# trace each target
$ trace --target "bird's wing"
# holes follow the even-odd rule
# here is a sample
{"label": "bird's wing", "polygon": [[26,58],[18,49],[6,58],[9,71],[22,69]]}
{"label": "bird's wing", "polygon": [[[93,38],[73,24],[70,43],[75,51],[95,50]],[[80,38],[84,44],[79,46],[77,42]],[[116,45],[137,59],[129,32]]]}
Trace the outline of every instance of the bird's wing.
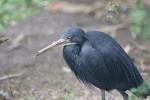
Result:
{"label": "bird's wing", "polygon": [[106,65],[109,70],[109,71],[112,76],[111,75],[111,80],[115,81],[113,82],[118,82],[119,84],[117,85],[121,85],[119,86],[124,87],[126,86],[121,86],[122,85],[128,85],[126,84],[130,85],[127,87],[136,87],[141,84],[142,80],[142,78],[134,64],[133,65],[132,61],[120,46],[116,44],[114,44],[110,42],[111,43],[105,44],[106,45],[102,47],[104,48],[99,48],[100,51],[103,56],[104,61]]}
{"label": "bird's wing", "polygon": [[110,75],[109,77],[109,73],[101,54],[100,55],[98,51],[97,53],[97,50],[90,45],[88,41],[87,42],[86,41],[82,47],[80,54],[80,69],[82,73],[83,78],[84,77],[82,81],[86,81],[87,83],[91,83],[96,86],[100,88],[105,89],[107,88],[107,84],[111,84],[112,83],[108,83]]}
{"label": "bird's wing", "polygon": [[[117,83],[118,86],[115,87],[117,88],[129,87],[128,88],[135,86],[133,87],[137,87],[140,83],[141,84],[143,80],[137,69],[129,57],[116,41],[114,40],[110,37],[104,34],[102,34],[94,36],[94,34],[92,34],[91,37],[88,37],[89,41],[93,48],[97,51],[99,56],[101,56],[102,61],[103,59],[104,64],[107,69],[107,74],[109,74],[109,81],[107,79],[107,81],[115,84]],[[92,38],[96,37],[95,40]],[[125,91],[126,88],[124,88]],[[102,65],[97,65],[100,66]],[[128,84],[129,86],[126,85]],[[127,86],[122,86],[125,85]]]}

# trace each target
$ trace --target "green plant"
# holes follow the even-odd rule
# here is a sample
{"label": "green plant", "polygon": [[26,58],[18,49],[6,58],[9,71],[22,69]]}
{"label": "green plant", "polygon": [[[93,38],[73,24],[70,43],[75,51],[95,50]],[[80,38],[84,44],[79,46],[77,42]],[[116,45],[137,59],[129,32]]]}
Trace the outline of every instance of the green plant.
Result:
{"label": "green plant", "polygon": [[[140,96],[142,96],[145,97],[148,96],[150,94],[150,81],[144,81],[144,83],[143,84],[141,84],[141,86],[139,86],[138,88],[133,88],[133,89],[131,89],[131,91],[134,94],[134,96],[133,95],[129,97],[129,100],[137,100],[137,98],[139,98],[138,100],[143,100],[142,98],[140,98]],[[136,97],[136,96],[139,96],[139,97]],[[137,95],[135,96],[135,95]]]}
{"label": "green plant", "polygon": [[140,35],[138,34],[142,34],[145,39],[149,41],[150,41],[150,21],[148,13],[144,7],[141,0],[134,0],[133,3],[131,11],[129,18],[131,23],[131,32],[133,32],[135,36]]}
{"label": "green plant", "polygon": [[118,3],[117,2],[113,2],[111,0],[108,4],[107,10],[108,12],[108,16],[107,14],[106,19],[108,22],[112,22],[114,17],[114,15],[119,15],[120,11],[120,7]]}
{"label": "green plant", "polygon": [[28,16],[30,16],[38,12],[39,12],[39,10],[43,7],[45,2],[49,2],[53,0],[0,0],[0,8],[1,6],[0,13],[0,31],[4,29],[12,20],[19,20],[24,18]]}
{"label": "green plant", "polygon": [[26,98],[25,96],[25,100],[36,100],[35,97],[31,96],[27,96]]}
{"label": "green plant", "polygon": [[71,100],[69,99],[74,100],[75,96],[73,92],[70,91],[70,92],[65,93],[62,97],[61,95],[61,100]]}

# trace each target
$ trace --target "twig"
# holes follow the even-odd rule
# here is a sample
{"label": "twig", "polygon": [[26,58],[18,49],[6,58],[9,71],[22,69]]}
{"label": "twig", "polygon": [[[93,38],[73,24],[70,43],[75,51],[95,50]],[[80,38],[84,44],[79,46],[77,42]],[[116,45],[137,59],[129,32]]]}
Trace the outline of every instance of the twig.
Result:
{"label": "twig", "polygon": [[22,34],[19,34],[12,42],[12,43],[8,49],[11,50],[18,48],[21,44],[21,41],[26,37]]}
{"label": "twig", "polygon": [[6,80],[9,79],[18,77],[24,74],[24,72],[19,72],[21,73],[7,75],[5,76],[0,77],[0,81]]}
{"label": "twig", "polygon": [[8,40],[8,38],[6,37],[1,37],[0,35],[0,44]]}

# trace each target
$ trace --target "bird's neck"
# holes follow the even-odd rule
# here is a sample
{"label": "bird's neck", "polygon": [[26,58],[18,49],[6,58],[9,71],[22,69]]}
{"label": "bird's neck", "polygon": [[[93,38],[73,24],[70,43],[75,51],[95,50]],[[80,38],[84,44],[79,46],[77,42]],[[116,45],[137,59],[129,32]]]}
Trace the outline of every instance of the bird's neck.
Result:
{"label": "bird's neck", "polygon": [[63,51],[63,55],[66,62],[70,65],[70,63],[75,63],[78,59],[80,55],[80,53],[81,47],[79,45],[75,44],[74,45],[64,46]]}
{"label": "bird's neck", "polygon": [[81,45],[80,47],[81,44],[74,44],[70,45],[64,46],[63,50],[63,54],[67,55],[68,56],[80,55],[79,54],[81,49]]}
{"label": "bird's neck", "polygon": [[65,46],[63,49],[63,55],[66,62],[70,68],[74,73],[77,77],[78,73],[79,68],[80,70],[80,50],[81,48],[77,45],[68,45],[70,46]]}

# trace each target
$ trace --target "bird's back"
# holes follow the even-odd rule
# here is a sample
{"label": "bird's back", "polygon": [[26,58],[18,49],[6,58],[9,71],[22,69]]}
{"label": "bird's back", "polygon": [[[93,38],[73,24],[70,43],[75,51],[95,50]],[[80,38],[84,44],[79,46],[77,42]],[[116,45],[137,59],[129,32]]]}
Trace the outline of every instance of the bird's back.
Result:
{"label": "bird's back", "polygon": [[122,91],[124,91],[131,88],[136,87],[138,87],[143,81],[143,80],[139,72],[136,67],[133,63],[131,59],[130,58],[122,48],[113,38],[106,34],[102,32],[92,31],[94,32],[87,32],[86,37],[90,42],[90,43],[94,49],[95,48],[103,57],[103,58],[105,65],[109,71],[110,77],[110,82],[115,83],[113,84],[117,87],[115,88],[118,89]]}

